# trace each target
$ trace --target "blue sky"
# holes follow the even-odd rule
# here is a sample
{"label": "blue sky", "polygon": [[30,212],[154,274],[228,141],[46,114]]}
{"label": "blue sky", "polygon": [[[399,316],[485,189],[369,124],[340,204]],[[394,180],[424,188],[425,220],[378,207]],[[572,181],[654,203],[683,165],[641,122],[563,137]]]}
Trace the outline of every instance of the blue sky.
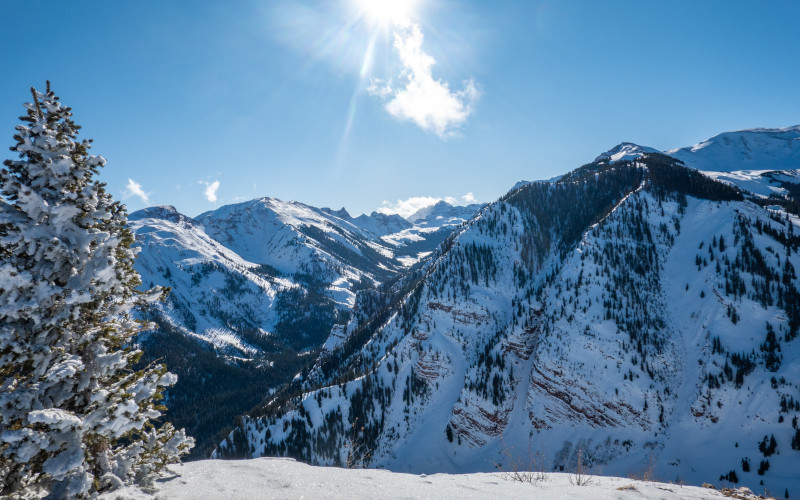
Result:
{"label": "blue sky", "polygon": [[102,176],[113,194],[134,210],[153,204],[172,204],[188,216],[261,195],[300,201],[316,206],[345,207],[354,215],[379,209],[409,210],[422,202],[415,197],[492,201],[519,180],[548,178],[581,165],[623,140],[665,149],[692,145],[723,131],[756,127],[780,127],[800,124],[800,1],[491,1],[420,0],[401,19],[383,19],[360,0],[292,1],[135,1],[131,2],[4,0],[0,20],[0,134],[9,146],[30,85],[42,86],[48,78],[65,103],[72,106],[83,136],[95,139],[93,152],[109,159]]}

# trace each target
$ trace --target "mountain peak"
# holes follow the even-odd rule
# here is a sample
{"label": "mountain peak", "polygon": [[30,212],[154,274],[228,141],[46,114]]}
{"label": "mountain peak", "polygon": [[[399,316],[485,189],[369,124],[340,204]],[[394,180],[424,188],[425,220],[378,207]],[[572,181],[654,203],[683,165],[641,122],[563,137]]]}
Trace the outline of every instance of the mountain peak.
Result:
{"label": "mountain peak", "polygon": [[351,216],[347,210],[343,207],[337,211],[327,207],[320,208],[320,210],[331,215],[347,220],[351,219]]}
{"label": "mountain peak", "polygon": [[159,205],[145,208],[134,212],[128,215],[128,220],[155,219],[160,219],[174,222],[187,221],[191,223],[196,223],[193,219],[178,212],[174,206],[170,205]]}
{"label": "mountain peak", "polygon": [[781,128],[757,128],[725,132],[692,146],[668,151],[668,154],[681,160],[688,166],[704,171],[731,172],[749,170],[794,170],[800,168],[800,125]]}
{"label": "mountain peak", "polygon": [[612,162],[631,160],[638,158],[647,153],[661,153],[661,151],[650,147],[637,145],[638,144],[627,142],[623,142],[598,156],[595,160],[596,162],[606,160]]}

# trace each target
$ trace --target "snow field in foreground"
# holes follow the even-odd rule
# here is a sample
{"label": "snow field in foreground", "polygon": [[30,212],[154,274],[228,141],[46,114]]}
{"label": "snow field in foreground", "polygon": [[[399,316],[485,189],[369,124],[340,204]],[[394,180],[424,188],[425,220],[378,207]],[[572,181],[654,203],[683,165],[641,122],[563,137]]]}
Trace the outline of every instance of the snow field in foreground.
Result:
{"label": "snow field in foreground", "polygon": [[[565,473],[547,473],[544,482],[526,483],[505,479],[503,473],[495,473],[415,475],[372,469],[349,469],[310,466],[290,459],[274,458],[235,461],[203,460],[169,467],[176,475],[158,479],[155,498],[216,500],[241,499],[335,499],[456,498],[460,500],[496,498],[510,498],[552,500],[561,499],[693,499],[726,498],[722,493],[710,489],[613,477],[588,476],[590,484],[583,486],[574,485],[575,476]],[[126,488],[100,496],[104,499],[135,500],[154,497],[135,488]]]}

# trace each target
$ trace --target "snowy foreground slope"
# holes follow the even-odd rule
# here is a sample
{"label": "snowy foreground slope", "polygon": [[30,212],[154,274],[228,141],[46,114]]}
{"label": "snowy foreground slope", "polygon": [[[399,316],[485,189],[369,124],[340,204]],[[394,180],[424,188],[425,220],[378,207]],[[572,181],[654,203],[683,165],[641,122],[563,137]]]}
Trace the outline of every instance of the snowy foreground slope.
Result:
{"label": "snowy foreground slope", "polygon": [[215,457],[287,455],[318,464],[358,464],[416,473],[485,471],[533,451],[541,454],[546,471],[573,471],[579,458],[592,472],[624,476],[651,468],[657,478],[676,482],[742,484],[791,495],[800,494],[800,340],[799,219],[779,209],[764,208],[734,188],[711,179],[663,155],[652,153],[629,160],[600,159],[551,183],[525,184],[487,207],[439,247],[422,277],[373,307],[374,315],[354,315],[335,347],[323,352],[300,386],[286,389],[261,411],[244,420],[218,448]]}
{"label": "snowy foreground slope", "polygon": [[[592,476],[585,478],[589,483],[583,486],[576,485],[576,476],[564,473],[548,473],[537,483],[526,483],[509,480],[504,473],[446,474],[416,475],[369,469],[346,469],[309,466],[289,459],[261,459],[226,461],[208,460],[188,463],[169,468],[177,474],[156,482],[157,491],[145,493],[130,487],[100,497],[106,499],[135,500],[152,498],[220,500],[239,499],[399,499],[403,498],[438,499],[452,498],[481,500],[493,498],[554,500],[587,499],[599,500],[676,499],[710,499],[731,498],[718,491],[698,487],[633,480],[624,478]],[[758,498],[737,490],[738,498]]]}

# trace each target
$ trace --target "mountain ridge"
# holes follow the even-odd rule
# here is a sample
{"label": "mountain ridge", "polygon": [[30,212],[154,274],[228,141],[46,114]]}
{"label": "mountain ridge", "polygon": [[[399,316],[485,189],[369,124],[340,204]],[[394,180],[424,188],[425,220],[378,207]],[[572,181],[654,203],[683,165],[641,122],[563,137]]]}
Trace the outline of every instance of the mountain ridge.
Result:
{"label": "mountain ridge", "polygon": [[[214,453],[216,457],[287,455],[317,464],[363,463],[402,471],[435,472],[479,470],[491,462],[502,463],[504,441],[523,451],[527,446],[542,447],[550,470],[573,467],[578,456],[592,466],[623,475],[654,456],[658,475],[694,482],[737,477],[766,481],[770,488],[799,488],[789,471],[798,460],[792,447],[799,406],[793,398],[800,381],[783,362],[800,354],[796,337],[800,320],[796,253],[800,240],[792,231],[795,225],[747,200],[736,189],[708,178],[664,155],[648,154],[636,160],[589,165],[564,176],[555,184],[529,184],[498,200],[443,243],[421,278],[406,290],[358,347],[340,359],[342,368],[293,396],[290,392],[258,415],[245,419]],[[763,452],[757,442],[772,431],[782,455]],[[759,414],[725,410],[752,398]],[[372,453],[368,456],[350,451],[353,438]],[[710,443],[698,449],[690,448],[690,438]],[[345,331],[358,332],[358,325],[350,323]],[[772,408],[769,418],[757,409]]]}
{"label": "mountain ridge", "polygon": [[[442,221],[438,226],[416,226],[398,217],[381,214],[353,219],[345,210],[333,211],[268,197],[226,206],[191,219],[170,206],[150,207],[130,214],[129,223],[140,249],[136,267],[145,285],[162,284],[172,287],[166,301],[155,305],[145,316],[159,325],[158,330],[141,335],[139,342],[145,352],[142,363],[166,359],[171,369],[179,375],[179,382],[171,391],[170,417],[179,425],[200,436],[192,458],[208,455],[217,433],[233,424],[233,419],[261,401],[267,393],[288,382],[306,368],[339,325],[346,323],[360,292],[393,280],[418,266],[461,220]],[[215,401],[213,410],[198,416],[195,409],[203,401]]]}

